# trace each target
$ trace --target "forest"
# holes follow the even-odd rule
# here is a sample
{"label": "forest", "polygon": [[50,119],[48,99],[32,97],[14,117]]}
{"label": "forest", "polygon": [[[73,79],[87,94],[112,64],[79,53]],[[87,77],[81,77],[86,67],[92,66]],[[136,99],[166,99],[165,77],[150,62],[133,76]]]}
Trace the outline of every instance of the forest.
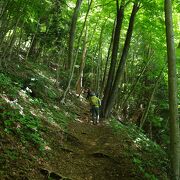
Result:
{"label": "forest", "polygon": [[[0,7],[0,179],[25,179],[30,180],[53,179],[90,180],[143,180],[164,180],[168,179],[175,180],[180,180],[180,40],[180,0],[67,0],[0,0]],[[92,124],[93,116],[93,106],[87,97],[88,89],[101,102],[98,106],[98,124]]]}

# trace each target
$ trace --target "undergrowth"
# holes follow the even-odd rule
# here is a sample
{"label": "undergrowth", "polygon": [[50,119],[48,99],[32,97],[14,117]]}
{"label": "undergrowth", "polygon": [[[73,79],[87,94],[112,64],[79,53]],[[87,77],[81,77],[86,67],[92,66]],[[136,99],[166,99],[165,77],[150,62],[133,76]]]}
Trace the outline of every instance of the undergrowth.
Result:
{"label": "undergrowth", "polygon": [[[9,137],[16,137],[22,145],[35,147],[40,152],[44,152],[48,144],[47,139],[43,139],[42,132],[46,132],[46,127],[44,127],[44,121],[58,127],[60,131],[66,131],[67,126],[70,121],[74,121],[77,117],[79,112],[81,112],[80,103],[72,93],[71,95],[71,99],[68,100],[65,106],[61,106],[59,98],[62,92],[56,85],[55,74],[48,71],[49,68],[26,63],[28,65],[13,65],[14,69],[10,67],[2,72],[0,74],[0,137],[5,137],[5,135]],[[114,132],[118,134],[123,138],[129,139],[131,143],[130,148],[126,149],[126,152],[134,165],[136,166],[146,179],[156,180],[158,178],[154,175],[159,173],[164,179],[163,175],[169,169],[168,165],[167,156],[163,149],[144,135],[144,133],[134,125],[130,124],[125,125],[120,123],[116,120],[112,118],[110,125]],[[11,147],[7,147],[4,151],[4,155],[0,156],[0,164],[8,158],[14,161],[18,158],[18,151]],[[157,168],[162,170],[162,172],[152,172]],[[4,172],[0,170],[0,175]],[[142,156],[142,152],[146,154]],[[151,157],[153,153],[154,157]]]}
{"label": "undergrowth", "polygon": [[61,107],[59,102],[60,92],[55,85],[55,76],[52,72],[50,73],[47,68],[40,66],[41,65],[29,64],[25,65],[20,65],[14,64],[13,68],[10,66],[2,72],[0,74],[0,114],[1,124],[5,133],[13,136],[17,136],[22,143],[27,145],[32,143],[37,146],[40,151],[43,151],[46,144],[45,140],[41,137],[41,130],[43,130],[42,121],[46,121],[53,124],[56,123],[60,126],[63,131],[65,131],[67,126],[68,122],[73,120],[75,117],[74,113],[66,112],[66,107]]}
{"label": "undergrowth", "polygon": [[[125,125],[117,121],[116,119],[112,118],[110,122],[110,125],[115,133],[119,134],[122,137],[126,138],[128,137],[131,141],[131,148],[128,148],[127,151],[133,163],[138,167],[139,171],[143,174],[146,179],[153,180],[158,180],[158,179],[155,174],[156,172],[153,174],[154,169],[161,169],[162,172],[158,172],[162,178],[166,179],[166,172],[168,172],[169,168],[169,164],[167,155],[165,151],[157,144],[149,139],[143,132],[141,129],[131,123]],[[142,151],[144,156],[142,156]],[[152,156],[153,153],[153,158]]]}

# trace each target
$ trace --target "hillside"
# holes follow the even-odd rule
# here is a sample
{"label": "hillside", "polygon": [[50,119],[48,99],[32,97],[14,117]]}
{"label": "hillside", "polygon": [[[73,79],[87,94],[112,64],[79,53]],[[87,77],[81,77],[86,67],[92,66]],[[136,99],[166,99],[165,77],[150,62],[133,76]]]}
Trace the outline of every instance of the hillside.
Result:
{"label": "hillside", "polygon": [[126,180],[130,179],[137,180],[147,179],[151,180],[160,179],[164,180],[168,178],[169,165],[165,151],[160,146],[153,142],[140,130],[132,124],[128,123],[121,123],[115,118],[104,121],[103,119],[99,125],[92,125],[90,117],[88,103],[84,97],[78,98],[74,92],[70,92],[65,104],[60,104],[60,98],[62,94],[62,89],[57,87],[55,79],[57,74],[48,67],[30,63],[24,63],[15,62],[0,72],[0,179],[21,179],[34,180],[53,179],[90,180]]}

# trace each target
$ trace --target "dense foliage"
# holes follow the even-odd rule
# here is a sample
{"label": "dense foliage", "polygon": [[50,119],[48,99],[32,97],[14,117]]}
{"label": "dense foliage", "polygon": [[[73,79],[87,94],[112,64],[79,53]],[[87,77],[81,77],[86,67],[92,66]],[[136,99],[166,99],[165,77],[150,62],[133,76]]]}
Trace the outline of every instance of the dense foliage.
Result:
{"label": "dense foliage", "polygon": [[[13,66],[20,64],[36,63],[39,67],[50,69],[53,73],[55,80],[53,80],[55,87],[63,89],[62,93],[58,95],[54,90],[50,90],[45,95],[39,90],[44,88],[45,84],[44,80],[39,79],[32,85],[33,89],[34,97],[51,98],[58,104],[62,98],[68,99],[63,92],[75,91],[80,95],[85,88],[90,88],[97,92],[104,102],[106,95],[106,85],[113,60],[113,42],[115,38],[118,13],[122,7],[122,25],[119,29],[119,45],[117,42],[117,59],[114,63],[114,71],[112,77],[112,83],[111,92],[116,92],[112,103],[110,98],[107,102],[113,106],[105,107],[107,114],[113,116],[118,119],[123,123],[133,123],[145,132],[150,138],[158,143],[168,151],[169,138],[168,137],[169,128],[168,123],[169,114],[168,109],[168,77],[167,68],[166,41],[164,17],[164,5],[163,0],[158,1],[154,0],[128,1],[114,1],[94,0],[82,1],[77,17],[76,27],[74,26],[74,38],[71,45],[71,29],[76,7],[76,1],[54,0],[1,0],[0,5],[0,68],[1,72],[0,77],[0,93],[7,91],[13,98],[17,96],[17,92],[29,83],[29,79],[37,77],[28,77],[28,74],[24,75],[22,68],[19,69],[22,73],[15,88],[12,84],[16,76],[9,78],[7,69],[13,72]],[[14,110],[9,114],[5,113],[0,106],[2,113],[0,116],[3,119],[9,119],[4,121],[4,127],[7,132],[15,131],[8,126],[18,126],[18,123],[23,125],[23,131],[16,130],[18,134],[23,134],[24,141],[31,137],[34,142],[41,144],[41,138],[34,128],[41,128],[36,118],[29,115],[23,117]],[[173,1],[173,10],[174,32],[177,66],[177,76],[179,82],[180,80],[180,15],[179,0]],[[133,15],[133,8],[137,8],[134,17],[134,21],[131,28],[130,19]],[[112,91],[115,86],[116,78],[119,79],[116,87],[116,91]],[[70,47],[72,51],[72,59],[69,59]],[[129,36],[129,47],[126,43]],[[178,93],[180,90],[180,84],[178,84]],[[13,122],[16,117],[18,122]],[[3,88],[9,85],[9,89]],[[129,28],[132,31],[130,36]],[[119,67],[121,71],[118,75]],[[180,98],[180,92],[177,97]],[[122,63],[124,57],[124,65]],[[36,103],[40,103],[38,99]]]}

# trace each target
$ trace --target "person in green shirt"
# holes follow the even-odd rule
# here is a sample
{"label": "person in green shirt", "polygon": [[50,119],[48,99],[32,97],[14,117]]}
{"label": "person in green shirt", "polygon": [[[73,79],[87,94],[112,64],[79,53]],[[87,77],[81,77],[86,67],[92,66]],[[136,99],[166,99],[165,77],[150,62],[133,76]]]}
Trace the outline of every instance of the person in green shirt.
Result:
{"label": "person in green shirt", "polygon": [[93,124],[95,124],[99,123],[99,111],[101,104],[101,100],[96,96],[94,92],[90,92],[88,96],[88,100],[89,100],[91,106],[91,110],[92,116]]}

